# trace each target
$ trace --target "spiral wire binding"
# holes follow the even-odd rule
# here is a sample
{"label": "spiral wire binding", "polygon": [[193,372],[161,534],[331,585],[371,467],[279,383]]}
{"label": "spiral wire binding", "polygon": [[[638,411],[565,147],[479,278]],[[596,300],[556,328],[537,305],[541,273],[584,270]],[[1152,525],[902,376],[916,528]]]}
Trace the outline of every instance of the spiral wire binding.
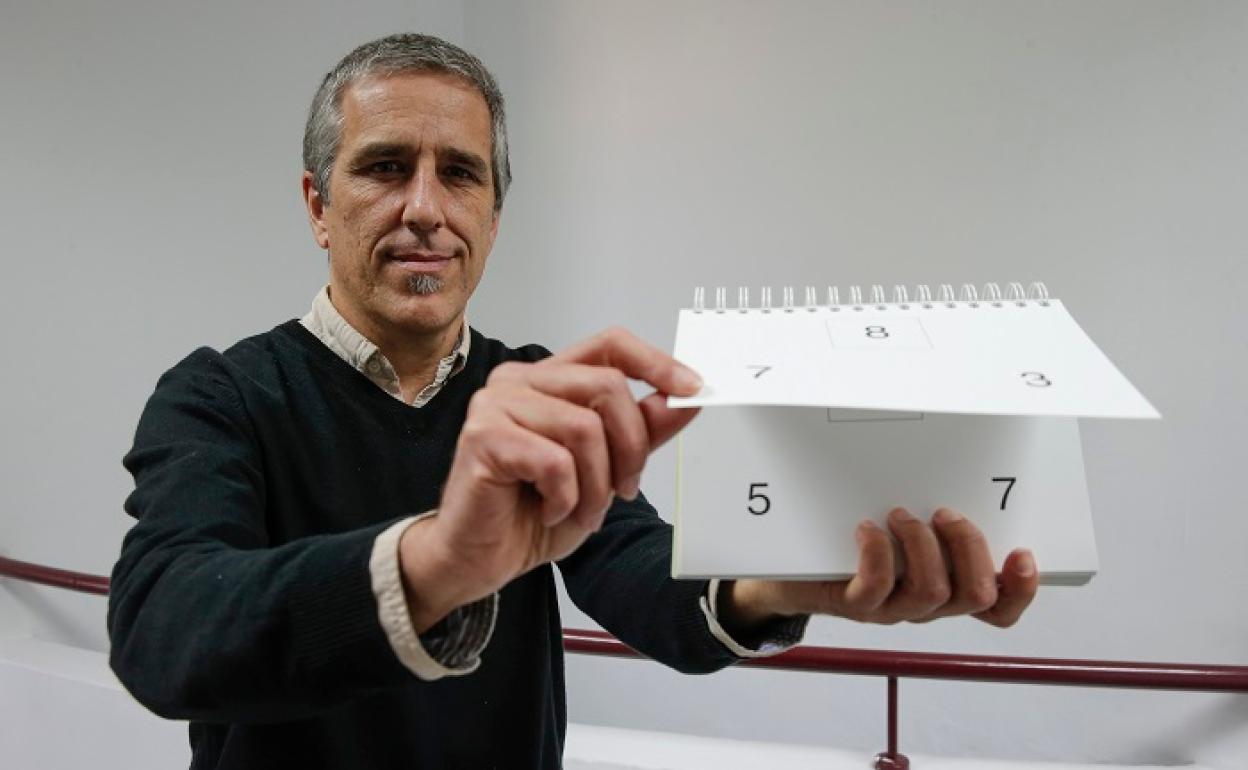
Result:
{"label": "spiral wire binding", "polygon": [[899,284],[895,284],[893,290],[893,303],[899,305],[901,309],[908,309],[908,294],[904,285]]}
{"label": "spiral wire binding", "polygon": [[[998,309],[1010,303],[1020,308],[1034,304],[1041,307],[1050,307],[1050,293],[1043,282],[1032,282],[1025,288],[1021,282],[1008,282],[1004,293],[999,283],[989,282],[979,289],[972,283],[963,283],[957,292],[950,283],[939,284],[935,293],[927,284],[916,284],[913,295],[915,303],[926,311],[941,306],[948,309],[963,307],[978,308],[983,301]],[[848,288],[849,302],[843,302],[840,288],[827,285],[826,304],[819,305],[819,290],[813,286],[804,286],[804,304],[800,306],[811,312],[824,308],[834,313],[847,309],[862,311],[870,307],[883,312],[893,307],[904,310],[910,309],[911,295],[904,284],[894,284],[890,302],[883,284],[872,284],[868,295],[859,284]],[[736,310],[742,314],[754,309],[767,313],[773,309],[772,291],[771,287],[761,287],[758,307],[751,307],[749,287],[738,286]],[[781,308],[788,314],[798,309],[796,288],[787,285],[781,289]],[[698,314],[707,310],[707,288],[699,286],[694,288],[693,311]],[[713,310],[718,313],[727,312],[727,287],[715,287]]]}

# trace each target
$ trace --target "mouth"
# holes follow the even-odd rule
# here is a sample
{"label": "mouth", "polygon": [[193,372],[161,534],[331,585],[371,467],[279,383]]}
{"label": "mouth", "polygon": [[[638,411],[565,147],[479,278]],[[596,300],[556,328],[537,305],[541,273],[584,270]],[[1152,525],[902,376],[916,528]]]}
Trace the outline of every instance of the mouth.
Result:
{"label": "mouth", "polygon": [[387,256],[387,261],[395,264],[406,271],[418,273],[436,273],[447,267],[455,259],[454,255],[434,252],[417,251],[413,252],[393,253]]}

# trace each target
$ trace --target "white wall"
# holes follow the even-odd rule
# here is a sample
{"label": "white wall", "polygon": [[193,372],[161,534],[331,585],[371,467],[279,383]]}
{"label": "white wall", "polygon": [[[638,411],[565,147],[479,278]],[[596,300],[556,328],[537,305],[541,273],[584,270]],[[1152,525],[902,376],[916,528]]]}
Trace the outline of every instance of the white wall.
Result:
{"label": "white wall", "polygon": [[[1248,185],[1248,6],[1241,3],[1077,2],[680,2],[584,3],[569,1],[512,5],[466,2],[466,40],[495,69],[509,98],[515,182],[500,238],[472,313],[479,324],[509,339],[563,344],[608,324],[623,323],[660,346],[671,346],[675,315],[697,285],[784,286],[1045,280],[1116,363],[1166,415],[1163,423],[1084,422],[1084,444],[1103,571],[1087,589],[1045,589],[1021,626],[1004,633],[969,621],[880,629],[827,620],[814,623],[808,641],[821,644],[1047,656],[1244,663],[1248,625],[1239,596],[1248,585],[1245,448],[1243,328]],[[1239,696],[1123,692],[957,683],[903,682],[903,742],[913,751],[1129,762],[1187,760],[1198,742],[1248,723],[1248,700]],[[884,685],[878,680],[737,671],[695,680],[629,662],[571,659],[571,711],[578,720],[615,725],[878,749],[883,743]],[[652,462],[643,486],[661,509],[671,509],[673,457],[666,453]]]}
{"label": "white wall", "polygon": [[[966,621],[882,630],[828,620],[812,626],[811,643],[1012,654],[1242,663],[1248,629],[1239,595],[1248,583],[1246,498],[1237,476],[1246,459],[1241,291],[1248,234],[1238,215],[1248,187],[1247,6],[1231,2],[684,3],[474,2],[93,3],[58,1],[0,6],[0,219],[7,281],[0,321],[7,356],[0,391],[0,553],[105,574],[129,522],[120,509],[130,481],[118,462],[158,374],[199,344],[221,346],[301,313],[324,278],[323,255],[310,241],[297,191],[301,124],[318,76],[354,44],[392,30],[418,28],[465,43],[495,69],[510,102],[515,183],[494,257],[470,314],[480,328],[515,344],[535,340],[557,347],[613,323],[668,347],[676,313],[695,285],[1047,281],[1106,351],[1167,417],[1161,424],[1086,423],[1083,437],[1101,547],[1102,573],[1087,589],[1046,589],[1021,627],[1003,633]],[[1248,723],[1244,697],[903,682],[903,742],[915,752],[1149,762],[1188,760],[1196,743]],[[570,659],[571,712],[577,721],[878,750],[883,742],[883,685],[875,680],[741,671],[690,679],[634,662]],[[103,601],[0,583],[0,633],[22,633],[103,650]],[[661,508],[670,510],[673,456],[663,451],[653,462],[644,486]]]}
{"label": "white wall", "polygon": [[[0,390],[0,554],[107,575],[131,521],[120,507],[132,484],[119,461],[131,442],[138,416],[160,373],[200,345],[223,346],[303,313],[325,278],[325,255],[312,242],[299,192],[300,140],[307,107],[322,75],[356,44],[390,32],[418,28],[462,43],[462,7],[446,0],[380,0],[349,4],[304,0],[267,3],[46,0],[0,5],[0,170],[0,227],[5,290],[0,315],[4,357]],[[12,630],[97,649],[105,648],[104,602],[96,598],[8,583],[0,588],[0,633]]]}

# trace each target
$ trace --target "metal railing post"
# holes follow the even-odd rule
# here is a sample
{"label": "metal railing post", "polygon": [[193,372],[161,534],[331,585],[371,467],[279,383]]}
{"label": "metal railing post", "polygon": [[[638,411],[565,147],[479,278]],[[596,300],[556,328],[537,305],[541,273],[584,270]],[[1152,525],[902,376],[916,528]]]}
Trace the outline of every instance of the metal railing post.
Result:
{"label": "metal railing post", "polygon": [[898,752],[898,678],[890,675],[887,679],[887,751],[876,755],[874,763],[875,770],[909,770],[910,766],[908,757]]}

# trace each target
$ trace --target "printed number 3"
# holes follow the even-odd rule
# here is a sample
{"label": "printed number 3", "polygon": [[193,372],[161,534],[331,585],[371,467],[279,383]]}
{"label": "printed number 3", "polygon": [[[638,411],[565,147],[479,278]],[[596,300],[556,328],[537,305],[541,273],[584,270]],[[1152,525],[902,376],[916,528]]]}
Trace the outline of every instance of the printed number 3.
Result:
{"label": "printed number 3", "polygon": [[1024,378],[1028,386],[1037,387],[1049,387],[1053,384],[1043,373],[1037,372],[1023,372],[1020,376]]}
{"label": "printed number 3", "polygon": [[[767,513],[770,509],[771,503],[769,498],[760,491],[755,491],[767,487],[769,483],[751,483],[749,489],[749,498],[750,504],[747,506],[747,510],[754,515],[762,515]],[[753,504],[757,501],[761,501],[761,509],[756,509]]]}

